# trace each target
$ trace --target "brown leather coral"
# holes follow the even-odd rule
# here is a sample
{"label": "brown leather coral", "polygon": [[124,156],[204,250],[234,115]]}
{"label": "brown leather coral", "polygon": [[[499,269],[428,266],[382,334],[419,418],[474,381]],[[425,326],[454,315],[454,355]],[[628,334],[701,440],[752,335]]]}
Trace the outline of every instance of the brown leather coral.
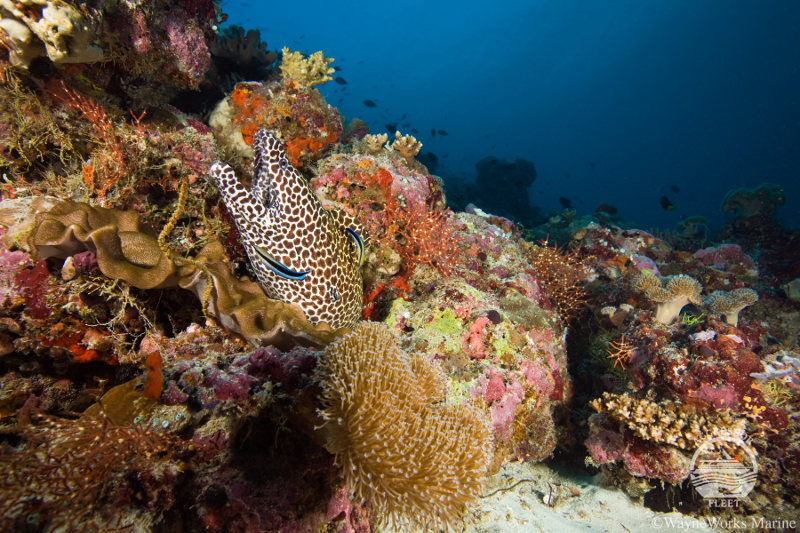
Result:
{"label": "brown leather coral", "polygon": [[649,271],[644,271],[633,280],[633,287],[637,290],[644,293],[651,301],[657,304],[656,321],[665,324],[670,324],[677,319],[682,308],[688,304],[702,305],[702,299],[700,295],[702,287],[698,281],[691,277],[686,275],[671,276],[661,279]]}
{"label": "brown leather coral", "polygon": [[[324,323],[313,326],[306,318],[301,308],[297,305],[279,301],[268,298],[258,283],[245,279],[236,278],[231,272],[228,264],[223,262],[224,248],[220,242],[212,241],[201,250],[196,259],[203,264],[210,273],[214,286],[211,299],[208,304],[208,312],[216,317],[222,326],[260,344],[270,344],[285,349],[293,345],[322,346],[330,342],[337,333]],[[208,278],[201,270],[188,266],[181,271],[182,275],[179,284],[183,288],[193,290],[201,299]]]}
{"label": "brown leather coral", "polygon": [[91,250],[96,256],[99,268],[108,277],[122,280],[139,289],[163,288],[178,285],[177,267],[160,249],[156,238],[148,233],[140,222],[138,213],[132,210],[121,211],[91,206],[87,204],[70,201],[64,201],[45,212],[37,215],[32,230],[26,239],[28,246],[35,258],[42,259],[53,257],[64,258],[85,250]]}
{"label": "brown leather coral", "polygon": [[[64,258],[88,249],[96,255],[99,269],[109,278],[120,279],[139,289],[179,287],[194,291],[199,297],[203,296],[209,275],[213,281],[207,312],[214,315],[222,326],[258,344],[268,344],[286,348],[296,344],[323,346],[335,337],[335,332],[325,324],[314,326],[308,321],[299,306],[269,299],[257,283],[233,276],[228,264],[224,262],[224,249],[220,243],[213,241],[204,247],[194,260],[176,261],[163,252],[157,240],[141,222],[138,213],[97,207],[71,201],[63,201],[46,211],[37,213],[23,244],[37,258]],[[17,241],[21,236],[10,236]]]}

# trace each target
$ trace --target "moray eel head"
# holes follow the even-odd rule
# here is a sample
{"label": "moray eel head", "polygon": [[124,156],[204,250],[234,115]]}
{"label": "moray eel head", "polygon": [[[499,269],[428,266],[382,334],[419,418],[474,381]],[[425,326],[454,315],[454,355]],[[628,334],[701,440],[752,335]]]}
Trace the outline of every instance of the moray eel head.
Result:
{"label": "moray eel head", "polygon": [[353,326],[360,317],[363,291],[360,267],[363,261],[365,249],[361,228],[350,215],[340,210],[324,208],[302,175],[292,166],[280,141],[270,132],[260,129],[254,136],[254,174],[252,186],[249,190],[241,184],[231,167],[219,161],[211,166],[210,175],[235,222],[260,285],[271,298],[298,304],[312,323],[326,322],[333,328]]}

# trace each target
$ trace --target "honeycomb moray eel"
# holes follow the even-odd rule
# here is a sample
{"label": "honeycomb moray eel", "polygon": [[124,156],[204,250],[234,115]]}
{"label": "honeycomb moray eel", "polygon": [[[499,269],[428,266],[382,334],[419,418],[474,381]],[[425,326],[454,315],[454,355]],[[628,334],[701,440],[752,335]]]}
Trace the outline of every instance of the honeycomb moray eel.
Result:
{"label": "honeycomb moray eel", "polygon": [[232,168],[225,163],[217,162],[210,168],[210,174],[235,222],[253,268],[263,289],[271,298],[298,304],[312,324],[324,322],[334,329],[353,326],[361,314],[363,283],[360,269],[365,250],[359,227],[351,217],[341,210],[324,208],[301,174],[290,163],[284,148],[275,135],[265,130],[259,130],[254,137],[254,174],[252,187],[249,191],[241,184]]}

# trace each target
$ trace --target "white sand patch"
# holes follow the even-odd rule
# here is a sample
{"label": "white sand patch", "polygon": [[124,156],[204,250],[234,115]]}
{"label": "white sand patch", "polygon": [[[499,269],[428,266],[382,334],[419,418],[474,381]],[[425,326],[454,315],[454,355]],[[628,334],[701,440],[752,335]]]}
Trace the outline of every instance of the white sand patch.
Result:
{"label": "white sand patch", "polygon": [[[605,532],[612,533],[662,531],[715,531],[704,522],[676,512],[668,513],[653,512],[617,489],[601,486],[601,476],[579,478],[563,475],[544,464],[508,463],[488,481],[484,493],[490,495],[468,512],[462,533],[548,532],[563,533]],[[514,488],[497,492],[501,488],[510,486]],[[523,482],[513,485],[522,480],[532,480]]]}

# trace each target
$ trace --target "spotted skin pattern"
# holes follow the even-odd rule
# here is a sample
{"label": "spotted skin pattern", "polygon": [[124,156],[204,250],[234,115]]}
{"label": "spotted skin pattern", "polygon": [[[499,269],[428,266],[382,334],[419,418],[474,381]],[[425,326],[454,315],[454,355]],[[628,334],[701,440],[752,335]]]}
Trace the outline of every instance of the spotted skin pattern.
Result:
{"label": "spotted skin pattern", "polygon": [[[312,324],[327,322],[333,329],[353,326],[361,314],[363,284],[361,274],[359,245],[352,232],[360,233],[359,227],[342,211],[325,209],[300,173],[290,164],[284,148],[276,136],[265,130],[259,130],[254,136],[254,176],[251,191],[244,188],[229,165],[218,161],[210,168],[210,174],[238,228],[242,242],[262,287],[271,298],[298,304]],[[272,270],[259,252],[259,248],[296,273],[308,273],[301,279],[288,279]]]}

